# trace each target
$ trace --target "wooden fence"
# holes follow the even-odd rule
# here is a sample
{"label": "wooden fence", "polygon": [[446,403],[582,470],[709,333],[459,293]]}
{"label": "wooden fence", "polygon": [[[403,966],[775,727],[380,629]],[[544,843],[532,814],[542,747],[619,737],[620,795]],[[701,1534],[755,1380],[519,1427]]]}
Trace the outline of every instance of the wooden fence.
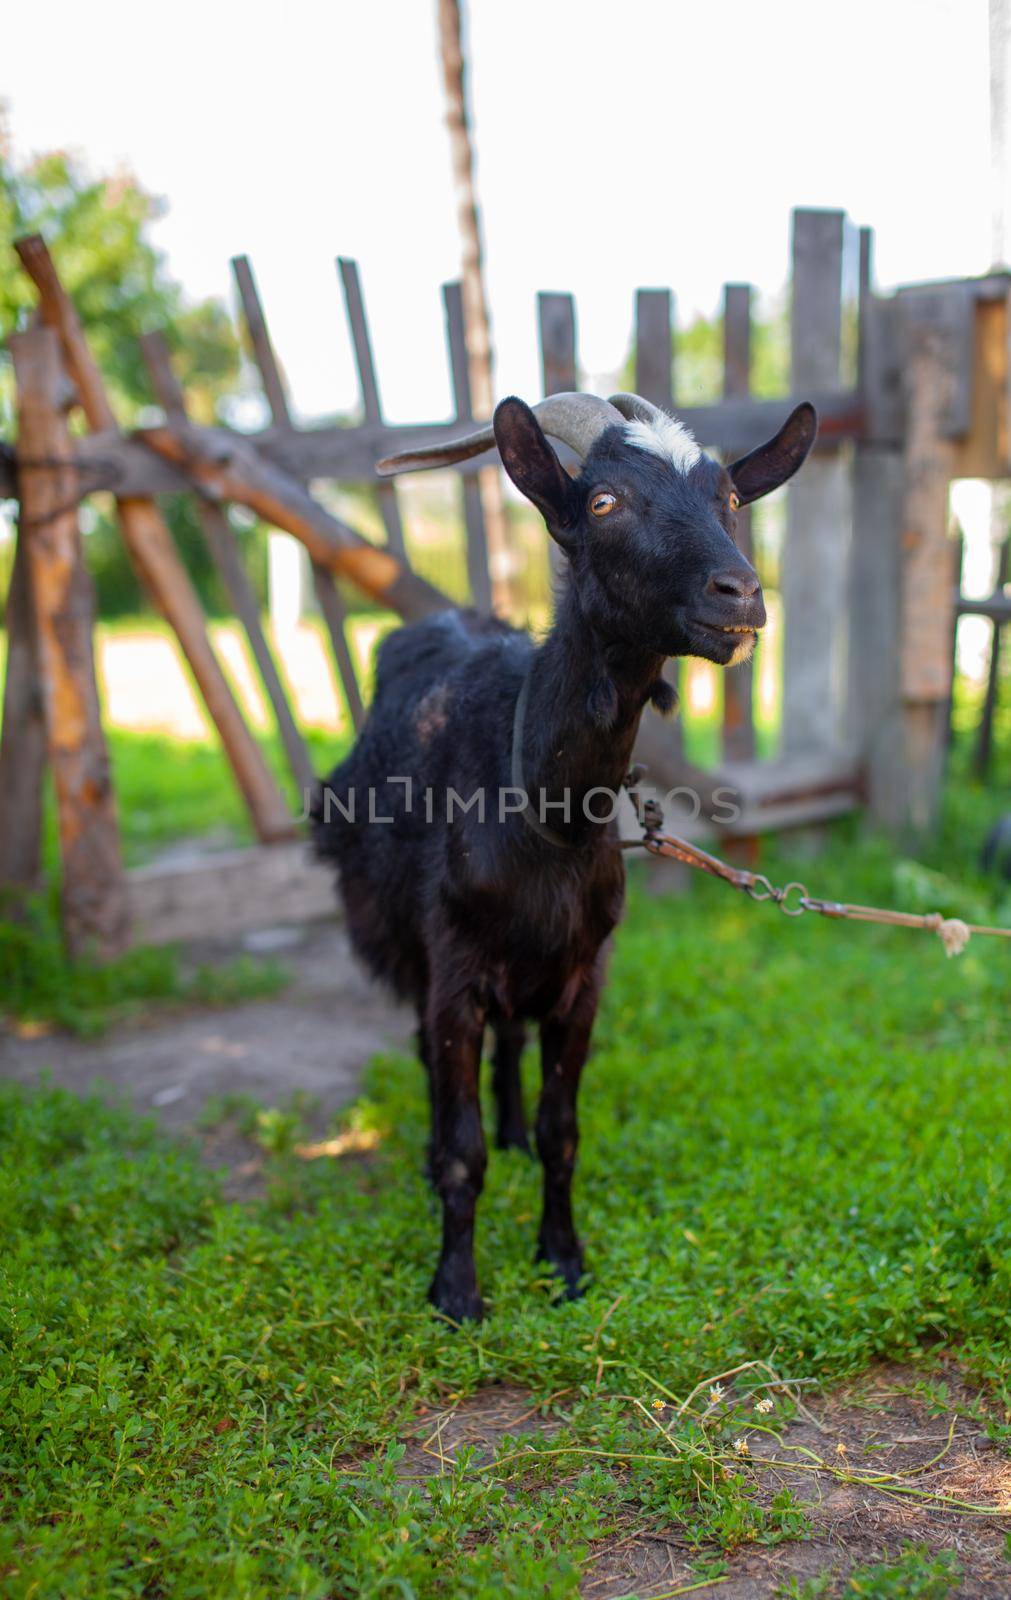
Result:
{"label": "wooden fence", "polygon": [[[397,488],[374,479],[375,460],[408,447],[454,438],[473,422],[459,285],[444,288],[444,314],[454,405],[452,421],[393,427],[384,420],[358,268],[341,259],[339,273],[360,385],[362,420],[353,426],[295,426],[249,261],[232,262],[243,318],[270,412],[270,426],[248,435],[192,423],[160,333],[140,341],[164,422],[126,436],[119,429],[79,321],[43,240],[32,236],[15,247],[40,297],[36,323],[11,339],[18,390],[19,439],[0,454],[0,492],[19,499],[19,535],[7,611],[9,649],[0,758],[0,886],[20,891],[38,881],[40,786],[47,759],[54,774],[60,826],[65,927],[72,949],[116,950],[139,924],[146,937],[187,932],[185,909],[151,874],[123,874],[92,660],[90,597],[78,520],[79,501],[99,488],[112,492],[124,541],[142,583],[175,632],[246,802],[258,840],[276,850],[298,832],[290,810],[252,735],[210,645],[201,608],[156,502],[163,493],[195,492],[207,545],[246,633],[298,790],[312,781],[309,756],[260,621],[259,610],[224,504],[240,505],[304,543],[348,713],[357,728],[365,714],[336,575],[405,619],[446,606],[446,596],[411,569]],[[865,802],[876,819],[894,827],[929,826],[937,802],[951,680],[951,637],[958,604],[948,529],[947,486],[954,475],[1003,476],[1008,470],[1008,275],[913,287],[884,298],[873,290],[870,229],[855,234],[840,211],[797,211],[793,217],[789,396],[755,398],[751,392],[752,292],[732,283],[723,290],[723,394],[711,404],[683,404],[672,360],[673,300],[667,289],[640,289],[635,296],[635,388],[648,399],[676,411],[704,445],[737,456],[773,434],[797,398],[811,399],[821,415],[819,446],[788,498],[780,583],[784,626],[781,753],[773,760],[757,761],[751,669],[727,674],[719,770],[699,772],[684,760],[678,724],[645,718],[639,750],[658,788],[689,787],[700,796],[702,820],[713,814],[714,790],[735,792],[737,835],[825,819]],[[571,295],[537,297],[544,393],[579,387],[575,308]],[[472,604],[489,610],[493,591],[476,474],[496,461],[493,451],[457,467]],[[378,545],[324,507],[307,486],[318,479],[372,484],[386,538]],[[66,417],[77,406],[88,431],[71,438]],[[857,262],[851,303],[843,298],[849,257]],[[311,902],[315,890],[292,858],[291,870]],[[739,537],[749,549],[752,529],[744,514]],[[276,886],[279,856],[264,871]]]}

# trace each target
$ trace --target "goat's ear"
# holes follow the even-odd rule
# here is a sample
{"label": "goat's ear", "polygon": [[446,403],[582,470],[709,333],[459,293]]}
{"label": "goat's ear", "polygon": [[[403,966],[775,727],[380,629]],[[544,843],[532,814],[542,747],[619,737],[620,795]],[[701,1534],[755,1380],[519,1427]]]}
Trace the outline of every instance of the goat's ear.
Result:
{"label": "goat's ear", "polygon": [[797,406],[777,434],[770,440],[729,466],[728,470],[742,505],[746,505],[769,493],[793,476],[804,462],[815,440],[818,423],[815,408],[807,401]]}
{"label": "goat's ear", "polygon": [[578,516],[579,500],[572,480],[562,466],[532,410],[521,399],[510,397],[501,401],[495,411],[493,421],[496,443],[505,469],[512,482],[540,511],[551,534],[564,549],[569,542],[569,536]]}

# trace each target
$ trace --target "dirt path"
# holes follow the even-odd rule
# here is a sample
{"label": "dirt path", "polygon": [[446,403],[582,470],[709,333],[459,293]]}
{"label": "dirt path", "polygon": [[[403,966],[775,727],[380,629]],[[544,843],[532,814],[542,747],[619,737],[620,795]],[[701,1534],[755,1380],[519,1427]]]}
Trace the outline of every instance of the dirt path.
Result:
{"label": "dirt path", "polygon": [[[849,1588],[845,1580],[851,1571],[898,1558],[906,1543],[955,1554],[962,1576],[948,1592],[965,1600],[1006,1600],[1011,1593],[1011,1568],[1004,1540],[1011,1523],[1011,1459],[986,1436],[980,1395],[962,1381],[955,1363],[946,1361],[933,1380],[946,1386],[931,1400],[912,1391],[924,1381],[923,1371],[899,1366],[879,1367],[856,1382],[807,1403],[808,1416],[788,1423],[777,1440],[753,1433],[752,1469],[763,1501],[788,1487],[807,1511],[809,1536],[772,1546],[747,1543],[728,1555],[720,1580],[690,1592],[720,1600],[766,1600],[800,1590],[809,1580],[818,1596],[900,1594],[893,1582],[883,1590]],[[557,1424],[523,1389],[503,1385],[486,1388],[446,1411],[422,1408],[405,1442],[402,1474],[417,1481],[445,1472],[462,1446],[475,1449],[478,1461],[490,1459],[512,1436],[553,1431]],[[700,1564],[713,1563],[720,1551],[693,1549],[676,1524],[665,1526],[629,1511],[627,1525],[590,1549],[580,1590],[585,1600],[670,1596],[700,1582]],[[988,1516],[838,1479],[830,1471],[806,1471],[813,1458],[844,1465],[854,1476],[893,1475],[893,1483],[998,1513]]]}
{"label": "dirt path", "polygon": [[[369,982],[353,960],[343,929],[335,921],[303,927],[261,930],[241,942],[246,951],[275,956],[293,976],[280,996],[222,1008],[162,1008],[135,1022],[114,1027],[100,1039],[85,1041],[59,1033],[30,1039],[0,1033],[0,1076],[31,1084],[47,1071],[55,1083],[81,1093],[100,1080],[126,1095],[141,1113],[155,1112],[173,1130],[193,1127],[209,1099],[226,1094],[246,1094],[269,1106],[282,1104],[298,1091],[312,1098],[314,1123],[322,1127],[333,1112],[357,1094],[364,1066],[375,1052],[402,1045],[411,1037],[412,1017]],[[190,946],[185,955],[189,963],[223,960],[236,954],[236,942]]]}

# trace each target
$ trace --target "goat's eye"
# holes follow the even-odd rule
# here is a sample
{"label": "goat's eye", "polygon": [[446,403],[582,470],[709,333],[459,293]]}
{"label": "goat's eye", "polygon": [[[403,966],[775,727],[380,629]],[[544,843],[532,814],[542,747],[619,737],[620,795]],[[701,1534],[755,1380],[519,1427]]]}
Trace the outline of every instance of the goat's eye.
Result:
{"label": "goat's eye", "polygon": [[608,492],[600,492],[591,496],[589,503],[589,509],[592,515],[599,517],[603,517],[609,514],[617,504],[617,496]]}
{"label": "goat's eye", "polygon": [[736,512],[740,506],[740,499],[737,493],[732,491],[729,496],[729,507],[732,512]]}

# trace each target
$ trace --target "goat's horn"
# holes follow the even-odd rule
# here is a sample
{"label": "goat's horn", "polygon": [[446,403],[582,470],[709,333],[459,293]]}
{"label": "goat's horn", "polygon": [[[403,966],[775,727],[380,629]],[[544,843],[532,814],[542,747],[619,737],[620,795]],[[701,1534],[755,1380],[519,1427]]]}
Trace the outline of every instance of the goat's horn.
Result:
{"label": "goat's horn", "polygon": [[[615,406],[598,396],[582,393],[564,392],[550,396],[534,405],[532,409],[545,433],[569,446],[581,460],[585,458],[595,441],[607,427],[623,425],[625,418]],[[496,444],[492,423],[487,425],[455,441],[402,452],[379,461],[375,469],[380,476],[454,465],[482,453]]]}
{"label": "goat's horn", "polygon": [[661,418],[666,418],[667,414],[651,402],[638,395],[630,393],[617,393],[610,397],[609,404],[613,407],[627,420],[652,423]]}

